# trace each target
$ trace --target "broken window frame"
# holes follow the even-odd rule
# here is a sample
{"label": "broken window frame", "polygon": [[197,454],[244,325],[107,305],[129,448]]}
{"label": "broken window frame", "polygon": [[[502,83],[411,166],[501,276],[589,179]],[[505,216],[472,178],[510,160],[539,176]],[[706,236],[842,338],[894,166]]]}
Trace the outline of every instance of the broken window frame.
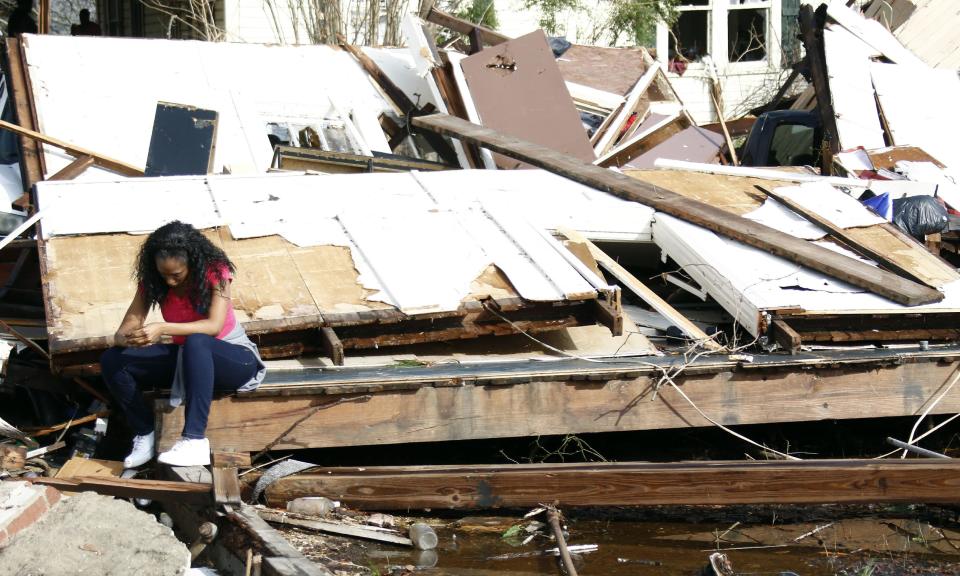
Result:
{"label": "broken window frame", "polygon": [[[727,35],[724,52],[728,63],[733,64],[738,64],[758,62],[767,62],[770,57],[770,51],[772,32],[773,0],[740,0],[741,4],[732,4],[735,0],[728,0],[732,3],[727,8],[727,13],[724,24]],[[729,23],[734,14],[742,11],[758,11],[764,15],[764,26],[762,42],[763,54],[762,58],[747,60],[742,58],[731,59],[732,40],[729,36]],[[743,53],[745,55],[754,49],[749,49]]]}
{"label": "broken window frame", "polygon": [[[706,29],[705,34],[706,52],[701,56],[712,56],[714,49],[713,35],[714,21],[713,15],[715,4],[726,0],[702,0],[704,4],[684,4],[682,0],[675,8],[678,15],[677,21],[686,14],[695,13],[705,13],[705,23]],[[669,48],[676,38],[674,37],[673,26],[666,27],[666,48],[664,52],[667,56],[668,63],[670,58]],[[702,66],[702,62],[698,60],[685,61],[687,66]]]}
{"label": "broken window frame", "polygon": [[[677,12],[682,12],[707,9],[710,15],[708,19],[708,40],[710,44],[709,55],[719,69],[726,73],[758,72],[779,69],[782,59],[780,41],[782,34],[782,2],[778,0],[750,0],[741,5],[739,0],[710,0],[708,5],[681,5],[676,7]],[[747,9],[766,9],[766,57],[760,60],[733,62],[729,61],[728,34],[728,22],[731,11]],[[657,26],[657,40],[656,44],[658,59],[667,70],[669,65],[670,27],[661,21]],[[702,62],[692,62],[687,65],[685,74],[693,73],[697,78],[707,74],[706,68]],[[677,76],[672,71],[670,76]]]}

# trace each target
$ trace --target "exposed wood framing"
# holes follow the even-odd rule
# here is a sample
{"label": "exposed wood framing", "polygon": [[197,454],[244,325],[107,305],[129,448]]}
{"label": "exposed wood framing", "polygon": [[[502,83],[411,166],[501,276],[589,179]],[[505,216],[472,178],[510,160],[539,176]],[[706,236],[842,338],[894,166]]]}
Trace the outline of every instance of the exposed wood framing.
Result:
{"label": "exposed wood framing", "polygon": [[738,241],[747,244],[906,305],[916,305],[941,301],[944,296],[938,291],[772,228],[732,214],[722,209],[643,182],[634,178],[562,155],[546,147],[522,141],[448,115],[437,114],[412,120],[416,126],[468,141],[627,200],[638,202]]}
{"label": "exposed wood framing", "polygon": [[641,155],[679,133],[691,125],[684,115],[678,113],[664,119],[643,132],[632,136],[594,162],[598,166],[607,167],[614,166],[618,167]]}
{"label": "exposed wood framing", "polygon": [[541,502],[557,502],[564,507],[609,506],[773,504],[865,503],[960,503],[960,461],[926,460],[813,460],[732,462],[536,464],[497,466],[432,466],[389,468],[329,468],[283,478],[267,488],[267,503],[275,507],[299,496],[324,495],[360,509],[469,509],[537,506]]}
{"label": "exposed wood framing", "polygon": [[593,243],[574,230],[566,229],[561,229],[557,231],[570,240],[585,245],[596,262],[655,311],[666,318],[675,325],[688,337],[695,342],[702,343],[705,348],[718,351],[722,347],[699,328],[628,271],[610,257]]}
{"label": "exposed wood framing", "polygon": [[[400,375],[378,370],[366,380],[343,375],[340,381],[332,377],[311,380],[309,374],[289,374],[276,384],[264,383],[256,393],[214,399],[206,432],[215,450],[258,451],[300,419],[309,414],[276,448],[289,449],[444,441],[521,436],[700,427],[711,425],[672,388],[664,387],[654,396],[653,386],[662,373],[652,357],[636,364],[592,365],[569,368],[524,365],[505,368],[432,367],[421,372],[407,368]],[[916,357],[900,352],[881,359],[863,352],[845,358],[800,355],[754,365],[720,357],[690,365],[675,379],[686,395],[707,415],[725,425],[862,418],[864,402],[869,399],[871,418],[920,414],[959,368],[955,356]],[[159,449],[167,449],[179,436],[183,423],[182,407],[160,418]],[[932,413],[960,413],[960,395],[947,395],[933,408]],[[340,394],[369,395],[369,400],[332,405]]]}

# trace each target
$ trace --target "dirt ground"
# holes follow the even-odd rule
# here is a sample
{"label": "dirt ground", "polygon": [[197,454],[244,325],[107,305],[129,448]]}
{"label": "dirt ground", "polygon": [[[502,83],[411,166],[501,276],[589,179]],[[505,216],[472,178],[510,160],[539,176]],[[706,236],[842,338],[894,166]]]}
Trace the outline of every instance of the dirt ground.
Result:
{"label": "dirt ground", "polygon": [[16,536],[7,547],[0,552],[0,576],[55,576],[68,575],[127,576],[135,574],[145,576],[174,576],[183,574],[190,564],[190,554],[185,545],[177,540],[170,529],[157,522],[153,516],[139,510],[130,502],[91,493],[84,493],[62,500],[41,521]]}

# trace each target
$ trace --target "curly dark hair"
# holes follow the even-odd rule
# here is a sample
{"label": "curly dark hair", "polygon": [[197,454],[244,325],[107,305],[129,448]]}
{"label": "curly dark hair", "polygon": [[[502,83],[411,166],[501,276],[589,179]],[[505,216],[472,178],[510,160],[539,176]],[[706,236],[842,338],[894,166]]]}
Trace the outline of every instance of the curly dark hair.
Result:
{"label": "curly dark hair", "polygon": [[[211,285],[207,280],[209,270],[226,267],[231,273],[235,272],[235,267],[223,250],[216,246],[192,225],[178,221],[173,221],[162,226],[149,235],[140,248],[134,273],[139,285],[143,288],[148,308],[158,305],[168,294],[169,287],[157,269],[157,258],[178,258],[185,262],[189,273],[187,290],[187,294],[196,311],[201,314],[207,314],[210,307],[212,295]],[[220,289],[224,287],[227,279],[221,279]]]}

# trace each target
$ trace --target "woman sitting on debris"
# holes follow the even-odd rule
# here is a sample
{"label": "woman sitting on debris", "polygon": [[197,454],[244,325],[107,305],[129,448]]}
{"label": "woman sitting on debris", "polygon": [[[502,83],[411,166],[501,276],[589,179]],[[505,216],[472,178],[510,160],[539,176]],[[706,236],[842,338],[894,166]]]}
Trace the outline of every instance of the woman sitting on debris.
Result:
{"label": "woman sitting on debris", "polygon": [[[213,391],[242,391],[255,389],[263,379],[265,370],[257,349],[236,319],[231,303],[230,286],[235,268],[224,252],[191,225],[175,221],[161,227],[149,235],[141,247],[136,264],[137,291],[115,335],[115,345],[101,356],[102,373],[119,409],[123,412],[135,435],[132,451],[123,462],[126,469],[141,466],[153,458],[155,446],[153,412],[141,396],[140,387],[171,387],[170,404],[176,406],[185,401],[185,422],[181,438],[170,450],[159,455],[158,461],[175,466],[209,465],[210,448],[205,433]],[[159,306],[164,322],[145,323],[148,313],[155,305]],[[171,343],[161,343],[162,337],[170,337]]]}

